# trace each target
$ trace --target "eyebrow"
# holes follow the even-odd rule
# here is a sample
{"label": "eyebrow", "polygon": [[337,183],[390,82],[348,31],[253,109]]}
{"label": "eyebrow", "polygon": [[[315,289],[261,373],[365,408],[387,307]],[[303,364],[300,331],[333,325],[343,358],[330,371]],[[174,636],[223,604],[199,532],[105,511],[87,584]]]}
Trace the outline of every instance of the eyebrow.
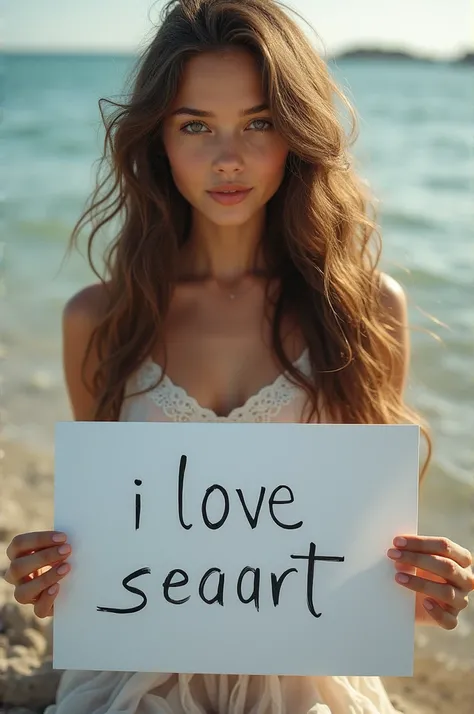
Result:
{"label": "eyebrow", "polygon": [[[215,118],[215,114],[211,112],[200,110],[194,108],[188,107],[180,107],[171,113],[171,116],[185,115],[189,115],[197,117],[208,118]],[[269,109],[269,105],[266,103],[264,103],[239,112],[239,116],[243,117],[259,113]]]}

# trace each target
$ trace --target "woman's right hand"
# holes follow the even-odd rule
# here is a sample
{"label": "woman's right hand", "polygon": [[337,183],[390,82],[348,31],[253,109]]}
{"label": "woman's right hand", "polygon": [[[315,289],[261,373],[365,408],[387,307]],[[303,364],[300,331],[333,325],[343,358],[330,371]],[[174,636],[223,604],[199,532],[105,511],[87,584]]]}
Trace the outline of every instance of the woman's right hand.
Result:
{"label": "woman's right hand", "polygon": [[9,583],[15,587],[14,596],[17,601],[22,604],[33,604],[35,613],[40,618],[52,616],[54,601],[59,591],[59,582],[70,570],[70,565],[65,562],[71,554],[71,547],[67,542],[67,535],[53,531],[26,533],[15,536],[7,548],[6,553],[10,563],[4,578]]}

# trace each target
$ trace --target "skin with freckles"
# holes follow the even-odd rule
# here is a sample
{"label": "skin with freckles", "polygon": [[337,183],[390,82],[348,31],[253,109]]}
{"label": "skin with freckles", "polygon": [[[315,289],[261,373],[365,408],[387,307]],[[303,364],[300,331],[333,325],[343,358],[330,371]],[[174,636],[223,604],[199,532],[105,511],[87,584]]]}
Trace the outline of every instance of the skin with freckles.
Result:
{"label": "skin with freckles", "polygon": [[[284,138],[275,131],[271,114],[268,108],[253,113],[247,116],[240,116],[242,111],[266,105],[260,77],[253,57],[241,48],[219,54],[219,61],[211,54],[195,57],[187,65],[179,91],[171,106],[163,125],[163,142],[176,186],[193,208],[193,224],[189,242],[196,248],[211,234],[213,241],[220,242],[225,236],[226,246],[237,241],[247,253],[254,247],[263,230],[267,203],[277,191],[284,176],[288,147]],[[244,202],[231,207],[221,205],[213,200],[207,192],[227,182],[240,184],[244,187],[252,188],[252,192]],[[175,115],[182,108],[205,109],[212,117],[198,117],[186,112]],[[234,272],[238,267],[235,261],[236,249],[229,256]]]}

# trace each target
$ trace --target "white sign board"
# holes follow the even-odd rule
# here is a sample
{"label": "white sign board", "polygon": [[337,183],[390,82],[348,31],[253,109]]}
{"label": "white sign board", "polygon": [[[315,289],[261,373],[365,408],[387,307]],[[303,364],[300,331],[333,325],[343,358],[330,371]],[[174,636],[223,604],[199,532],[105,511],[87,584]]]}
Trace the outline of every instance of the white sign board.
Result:
{"label": "white sign board", "polygon": [[404,425],[330,425],[290,424],[65,422],[56,424],[55,489],[55,528],[67,533],[73,549],[71,567],[55,603],[54,630],[54,667],[60,669],[201,673],[314,675],[413,675],[415,594],[394,582],[395,567],[385,554],[397,534],[417,532],[419,426]]}

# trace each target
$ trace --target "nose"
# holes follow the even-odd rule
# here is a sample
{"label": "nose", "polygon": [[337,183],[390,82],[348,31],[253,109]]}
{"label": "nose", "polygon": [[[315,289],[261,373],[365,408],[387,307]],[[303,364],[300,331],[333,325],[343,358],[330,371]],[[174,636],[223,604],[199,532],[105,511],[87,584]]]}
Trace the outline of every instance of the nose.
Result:
{"label": "nose", "polygon": [[244,166],[243,158],[234,141],[228,141],[225,145],[221,145],[214,160],[213,165],[215,171],[227,173],[233,173],[241,171]]}

